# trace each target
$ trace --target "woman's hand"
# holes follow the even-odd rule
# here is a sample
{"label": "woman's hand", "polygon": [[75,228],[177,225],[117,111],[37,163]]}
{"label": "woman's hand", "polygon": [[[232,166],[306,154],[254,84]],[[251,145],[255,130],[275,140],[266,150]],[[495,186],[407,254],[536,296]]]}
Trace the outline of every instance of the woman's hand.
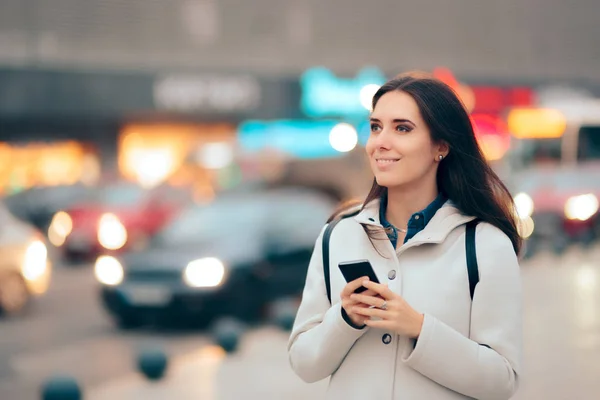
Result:
{"label": "woman's hand", "polygon": [[[347,315],[355,326],[361,327],[365,325],[365,321],[369,318],[355,312],[356,309],[368,308],[369,304],[362,304],[351,297],[356,289],[362,286],[364,281],[368,281],[368,277],[362,277],[348,283],[341,292],[341,304]],[[378,295],[373,290],[365,290],[362,294],[370,298]],[[380,302],[383,301],[379,296]]]}
{"label": "woman's hand", "polygon": [[[388,330],[412,338],[417,338],[420,334],[423,322],[424,316],[415,310],[399,295],[391,291],[387,286],[366,280],[360,284],[367,288],[369,292],[376,294],[371,296],[366,292],[359,294],[352,294],[350,297],[352,301],[366,305],[373,306],[373,308],[361,306],[354,306],[352,310],[353,315],[358,315],[363,317],[364,324],[370,327]],[[372,317],[380,318],[380,320],[373,320]]]}

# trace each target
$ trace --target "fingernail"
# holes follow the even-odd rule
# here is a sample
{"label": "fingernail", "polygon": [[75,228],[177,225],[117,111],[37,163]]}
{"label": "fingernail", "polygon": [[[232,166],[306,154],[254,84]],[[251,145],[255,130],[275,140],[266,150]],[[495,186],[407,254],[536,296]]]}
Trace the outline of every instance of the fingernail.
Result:
{"label": "fingernail", "polygon": [[369,279],[365,279],[362,283],[363,283],[363,285],[368,283],[369,281]]}

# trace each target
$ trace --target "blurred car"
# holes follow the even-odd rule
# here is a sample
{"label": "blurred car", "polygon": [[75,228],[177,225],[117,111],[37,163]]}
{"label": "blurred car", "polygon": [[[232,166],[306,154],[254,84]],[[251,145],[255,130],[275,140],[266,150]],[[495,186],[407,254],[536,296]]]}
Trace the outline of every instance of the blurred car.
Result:
{"label": "blurred car", "polygon": [[13,215],[33,225],[42,232],[46,233],[55,214],[60,211],[71,207],[72,205],[89,197],[89,192],[94,189],[82,184],[76,184],[74,185],[67,185],[40,187],[33,187],[14,194],[5,199],[5,203]]}
{"label": "blurred car", "polygon": [[233,316],[249,321],[260,319],[268,303],[274,300],[300,295],[305,282],[307,268],[316,238],[335,205],[327,196],[305,190],[288,188],[241,194],[222,195],[208,205],[189,207],[163,229],[153,239],[147,249],[127,254],[120,257],[102,256],[96,260],[95,274],[101,285],[101,298],[103,304],[120,327],[135,326],[147,318],[206,322],[220,316]]}
{"label": "blurred car", "polygon": [[90,259],[101,253],[111,252],[115,254],[137,246],[141,246],[178,212],[183,207],[192,201],[191,191],[185,188],[174,187],[165,185],[150,189],[146,189],[134,183],[120,182],[105,185],[91,192],[85,200],[65,210],[56,213],[49,228],[49,237],[53,244],[60,248],[64,257],[68,260]]}
{"label": "blurred car", "polygon": [[528,241],[527,246],[530,254],[536,251],[538,246],[544,242],[549,243],[556,253],[562,253],[570,243],[579,242],[587,246],[600,238],[600,217],[599,210],[600,188],[600,164],[591,163],[586,165],[563,167],[532,168],[520,175],[515,201],[518,213],[522,220],[523,236],[527,237]]}
{"label": "blurred car", "polygon": [[44,294],[49,286],[51,275],[51,264],[48,258],[47,249],[42,236],[36,229],[12,215],[4,204],[0,201],[0,313],[9,316],[21,312],[27,305],[32,297]]}

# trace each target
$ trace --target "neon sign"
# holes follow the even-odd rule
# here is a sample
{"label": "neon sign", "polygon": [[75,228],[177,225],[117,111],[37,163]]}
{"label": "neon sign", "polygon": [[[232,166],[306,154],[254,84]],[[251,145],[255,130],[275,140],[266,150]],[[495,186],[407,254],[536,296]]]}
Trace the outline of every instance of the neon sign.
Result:
{"label": "neon sign", "polygon": [[329,120],[312,121],[308,120],[277,120],[273,121],[247,120],[239,125],[237,135],[241,149],[246,152],[253,153],[273,149],[293,157],[305,159],[327,158],[338,157],[344,154],[333,148],[330,142],[330,131],[340,122]]}
{"label": "neon sign", "polygon": [[308,70],[302,75],[300,81],[302,93],[301,100],[301,109],[307,116],[316,118],[323,117],[363,117],[367,115],[368,111],[361,101],[361,90],[368,85],[381,85],[387,80],[383,73],[378,68],[370,67],[363,69],[353,78],[346,79],[338,77],[331,71],[323,67],[316,67]]}

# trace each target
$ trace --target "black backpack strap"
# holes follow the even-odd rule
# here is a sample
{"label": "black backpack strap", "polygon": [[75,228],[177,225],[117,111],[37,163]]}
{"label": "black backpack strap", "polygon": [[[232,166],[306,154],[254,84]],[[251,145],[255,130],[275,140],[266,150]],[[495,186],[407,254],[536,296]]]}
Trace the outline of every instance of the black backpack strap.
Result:
{"label": "black backpack strap", "polygon": [[475,219],[467,223],[466,228],[466,236],[465,240],[466,248],[466,258],[469,282],[470,296],[472,301],[474,294],[475,288],[479,280],[479,275],[477,258],[476,253],[476,245],[475,241],[476,237],[476,228],[479,220]]}
{"label": "black backpack strap", "polygon": [[334,218],[327,226],[324,233],[322,241],[323,268],[325,284],[328,298],[331,304],[331,294],[330,271],[330,256],[329,247],[330,237],[333,230],[336,225],[343,219],[357,215],[359,211],[357,211],[350,214],[339,217]]}

